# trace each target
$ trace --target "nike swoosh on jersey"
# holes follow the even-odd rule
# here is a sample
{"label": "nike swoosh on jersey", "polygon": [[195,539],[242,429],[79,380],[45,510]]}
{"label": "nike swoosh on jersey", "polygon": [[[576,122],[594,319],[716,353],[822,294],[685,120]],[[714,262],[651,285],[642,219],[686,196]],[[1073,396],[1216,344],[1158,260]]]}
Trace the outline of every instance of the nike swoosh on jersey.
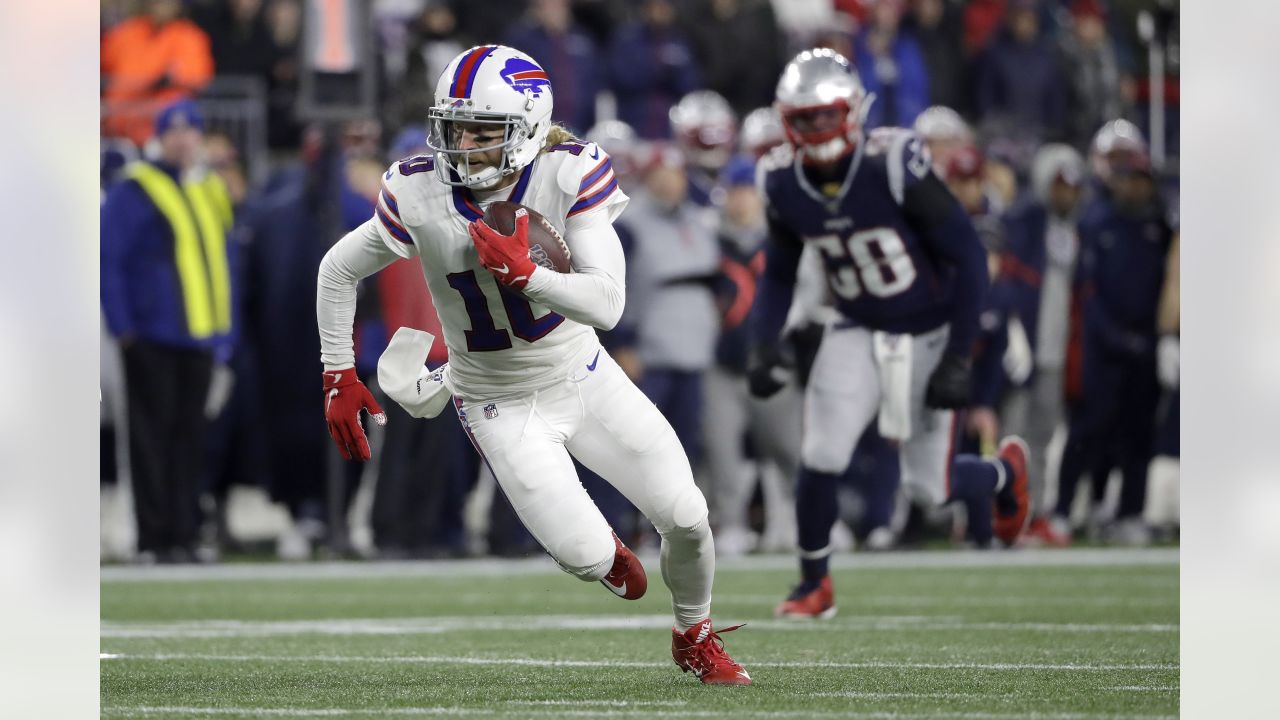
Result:
{"label": "nike swoosh on jersey", "polygon": [[599,147],[597,146],[593,151],[592,155],[591,153],[591,157],[594,161],[595,160],[599,158]]}
{"label": "nike swoosh on jersey", "polygon": [[505,263],[500,266],[489,268],[497,273],[502,274],[506,274],[510,271],[508,267]]}
{"label": "nike swoosh on jersey", "polygon": [[600,351],[598,350],[592,362],[587,365],[587,369],[590,371],[595,371],[598,362]]}

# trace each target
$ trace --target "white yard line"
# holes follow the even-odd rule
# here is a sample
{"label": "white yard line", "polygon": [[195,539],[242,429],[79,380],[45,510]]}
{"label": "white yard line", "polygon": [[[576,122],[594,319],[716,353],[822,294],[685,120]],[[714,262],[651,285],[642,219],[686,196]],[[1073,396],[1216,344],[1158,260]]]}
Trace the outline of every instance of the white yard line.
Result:
{"label": "white yard line", "polygon": [[[367,635],[416,635],[454,632],[551,630],[602,631],[663,629],[672,625],[669,615],[519,615],[494,617],[450,616],[411,618],[349,618],[328,620],[272,621],[219,620],[146,623],[103,621],[100,627],[101,638],[202,638],[316,635],[356,636]],[[1067,633],[1178,633],[1179,625],[1152,623],[1135,624],[1018,622],[969,622],[954,616],[855,615],[822,622],[765,619],[749,621],[747,626],[758,631],[809,632],[856,631],[860,632],[941,631],[981,631],[1004,632],[1019,630]]]}
{"label": "white yard line", "polygon": [[[550,557],[541,556],[523,560],[488,559],[451,561],[359,562],[234,564],[210,566],[103,566],[100,575],[103,582],[234,580],[337,579],[397,577],[508,577],[518,575],[562,574]],[[1139,565],[1165,566],[1178,565],[1177,548],[1138,549],[1021,550],[1015,551],[937,551],[843,554],[833,556],[832,563],[835,569],[881,568],[887,569],[912,568],[1044,567]],[[797,563],[792,555],[771,555],[717,560],[721,570],[793,570]],[[656,553],[641,554],[646,562],[657,563]]]}
{"label": "white yard line", "polygon": [[357,715],[392,716],[429,716],[506,715],[552,717],[626,717],[639,715],[643,717],[756,718],[848,718],[852,720],[926,720],[936,718],[962,720],[1174,720],[1174,715],[1127,715],[1080,713],[1034,713],[942,712],[915,713],[890,711],[872,712],[805,710],[772,711],[768,710],[736,709],[718,711],[681,709],[668,711],[650,708],[627,709],[623,708],[581,709],[551,708],[544,710],[526,707],[503,709],[485,709],[454,706],[415,708],[296,708],[153,706],[105,706],[101,715],[128,717],[155,715],[185,715],[200,716],[245,715],[252,717],[337,717]]}
{"label": "white yard line", "polygon": [[[672,663],[648,661],[546,659],[518,657],[427,656],[420,655],[378,656],[318,655],[294,656],[239,654],[150,653],[146,654],[113,653],[110,662],[134,661],[285,662],[407,664],[447,664],[486,666],[583,667],[636,668],[669,667]],[[745,664],[754,667],[820,669],[924,669],[959,670],[1059,671],[1177,671],[1180,665],[1169,663],[990,663],[956,662],[866,661],[853,662],[748,660]]]}

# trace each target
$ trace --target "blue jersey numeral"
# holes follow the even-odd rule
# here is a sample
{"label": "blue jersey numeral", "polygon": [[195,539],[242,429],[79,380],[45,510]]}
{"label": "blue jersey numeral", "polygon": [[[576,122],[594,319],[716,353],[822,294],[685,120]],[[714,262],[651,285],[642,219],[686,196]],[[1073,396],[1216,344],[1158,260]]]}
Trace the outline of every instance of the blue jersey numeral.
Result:
{"label": "blue jersey numeral", "polygon": [[400,173],[405,176],[409,176],[418,173],[434,170],[434,157],[427,155],[420,155],[401,160],[398,165]]}
{"label": "blue jersey numeral", "polygon": [[[446,278],[450,286],[460,293],[473,329],[465,331],[468,350],[474,352],[484,352],[508,349],[512,347],[510,335],[505,329],[498,328],[489,309],[487,298],[473,269],[463,272],[448,274]],[[531,343],[544,337],[561,324],[565,318],[557,313],[551,312],[536,318],[528,301],[513,291],[499,285],[500,294],[510,327],[518,338]]]}

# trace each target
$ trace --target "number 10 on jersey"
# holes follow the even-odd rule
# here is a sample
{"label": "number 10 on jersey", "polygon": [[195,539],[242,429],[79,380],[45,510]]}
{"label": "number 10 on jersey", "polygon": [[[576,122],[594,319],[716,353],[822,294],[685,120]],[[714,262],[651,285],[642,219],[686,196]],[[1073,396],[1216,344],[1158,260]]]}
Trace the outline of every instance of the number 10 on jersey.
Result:
{"label": "number 10 on jersey", "polygon": [[846,300],[857,298],[864,289],[872,296],[883,298],[892,296],[907,290],[912,284],[917,274],[913,261],[900,235],[890,227],[878,227],[854,233],[848,237],[832,234],[808,238],[822,253],[830,287],[835,294]]}

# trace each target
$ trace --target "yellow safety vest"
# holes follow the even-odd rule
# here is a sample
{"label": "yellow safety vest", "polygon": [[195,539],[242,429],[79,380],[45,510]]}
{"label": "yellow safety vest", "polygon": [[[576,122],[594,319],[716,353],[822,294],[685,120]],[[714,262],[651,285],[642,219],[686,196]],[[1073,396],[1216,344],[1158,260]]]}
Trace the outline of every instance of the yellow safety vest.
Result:
{"label": "yellow safety vest", "polygon": [[228,192],[220,177],[211,172],[200,179],[183,183],[182,188],[164,171],[149,163],[136,161],[129,166],[128,176],[137,182],[169,223],[174,237],[174,256],[181,284],[189,332],[193,338],[202,339],[231,330],[231,293],[225,237],[233,222],[232,208]]}

